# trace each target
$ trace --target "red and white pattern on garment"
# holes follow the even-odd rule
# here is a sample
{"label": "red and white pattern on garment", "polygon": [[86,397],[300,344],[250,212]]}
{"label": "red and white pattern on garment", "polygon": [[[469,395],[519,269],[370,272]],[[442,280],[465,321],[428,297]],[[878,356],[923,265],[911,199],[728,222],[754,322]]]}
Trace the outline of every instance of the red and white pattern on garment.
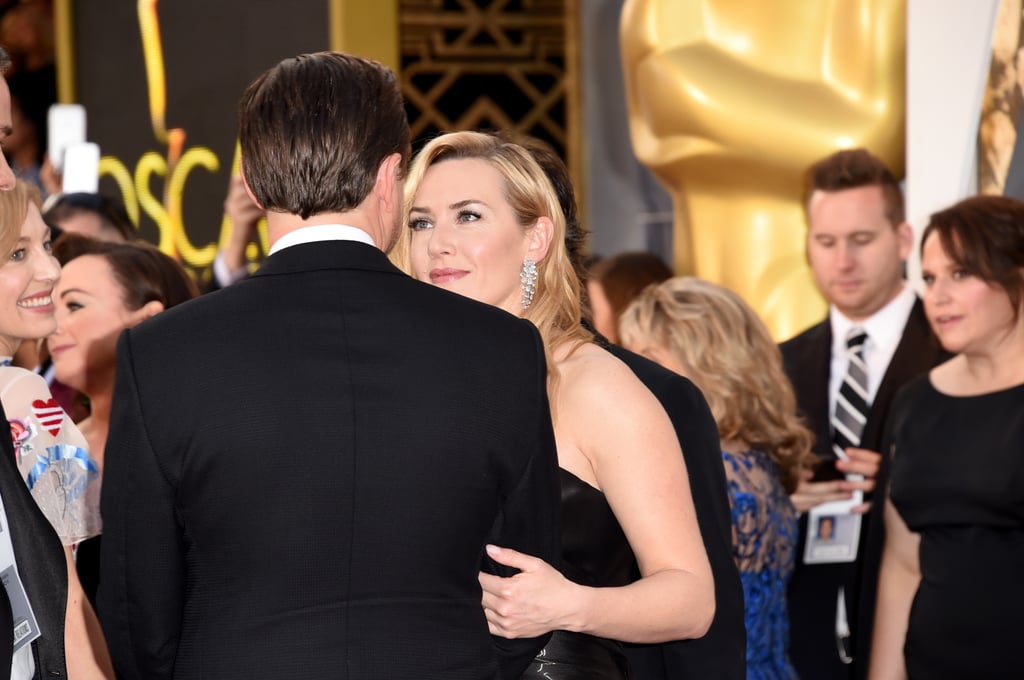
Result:
{"label": "red and white pattern on garment", "polygon": [[55,437],[59,434],[65,413],[55,399],[44,400],[33,400],[32,405],[33,415],[45,430]]}
{"label": "red and white pattern on garment", "polygon": [[64,545],[69,546],[100,533],[102,524],[99,512],[101,481],[98,463],[88,455],[88,442],[51,394],[44,378],[32,371],[9,365],[2,365],[4,357],[0,357],[0,399],[5,413],[15,417],[17,424],[10,421],[10,432],[15,444],[18,469],[36,503],[53,526]]}

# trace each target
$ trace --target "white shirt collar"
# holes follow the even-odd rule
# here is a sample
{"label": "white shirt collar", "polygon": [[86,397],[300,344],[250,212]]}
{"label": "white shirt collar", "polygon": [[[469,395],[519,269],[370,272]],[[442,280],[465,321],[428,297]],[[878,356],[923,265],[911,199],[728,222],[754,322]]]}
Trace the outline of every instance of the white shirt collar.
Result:
{"label": "white shirt collar", "polygon": [[866,319],[856,322],[849,319],[833,305],[829,308],[834,350],[845,351],[846,337],[850,329],[855,326],[862,328],[867,334],[871,347],[894,349],[901,338],[908,318],[916,300],[916,294],[904,283],[899,293],[882,308]]}
{"label": "white shirt collar", "polygon": [[309,243],[332,240],[354,241],[377,247],[369,233],[359,228],[340,224],[323,224],[301,227],[285,234],[278,239],[269,250],[268,256],[292,246]]}

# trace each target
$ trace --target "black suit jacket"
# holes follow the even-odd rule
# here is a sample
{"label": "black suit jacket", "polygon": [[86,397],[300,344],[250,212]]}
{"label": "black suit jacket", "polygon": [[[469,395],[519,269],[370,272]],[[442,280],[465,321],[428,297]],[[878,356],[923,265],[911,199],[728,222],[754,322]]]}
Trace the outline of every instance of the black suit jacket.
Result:
{"label": "black suit jacket", "polygon": [[492,641],[484,616],[478,579],[486,542],[495,542],[559,564],[558,469],[548,404],[544,351],[534,325],[499,310],[410,279],[390,264],[379,250],[360,243],[330,241],[284,248],[245,281],[163,313],[121,336],[102,503],[105,521],[101,560],[100,616],[116,667],[126,680],[172,678],[463,678],[476,680],[517,677],[546,640]]}
{"label": "black suit jacket", "polygon": [[[41,637],[32,643],[36,667],[36,678],[67,678],[64,642],[64,632],[67,597],[67,566],[62,545],[59,538],[32,498],[15,462],[15,456],[10,436],[0,436],[0,489],[18,570],[41,632]],[[6,676],[10,674],[13,634],[9,600],[4,589],[0,589],[0,629],[8,632],[4,642],[0,647],[0,668],[6,668]],[[6,423],[6,416],[0,407],[0,415]]]}
{"label": "black suit jacket", "polygon": [[[883,453],[883,461],[876,484],[878,502],[873,503],[872,512],[863,519],[858,559],[853,563],[804,565],[802,561],[807,528],[805,516],[801,519],[796,568],[788,590],[791,627],[791,658],[801,678],[862,678],[866,673],[881,551],[884,544],[883,499],[888,482],[888,452],[880,451],[892,400],[899,388],[910,379],[936,365],[948,357],[930,328],[921,301],[916,300],[896,350],[871,404],[860,447]],[[781,345],[785,369],[794,386],[800,411],[815,434],[815,452],[821,460],[832,460],[828,390],[832,344],[831,325],[827,319]],[[852,664],[844,665],[839,660],[835,632],[836,598],[840,584],[845,588],[851,635]]]}
{"label": "black suit jacket", "polygon": [[717,427],[703,395],[691,381],[642,357],[616,346],[607,346],[609,350],[629,367],[663,405],[674,426],[685,458],[697,519],[714,577],[716,610],[712,624],[706,635],[699,639],[651,645],[629,645],[626,650],[635,680],[666,680],[678,678],[714,678],[718,680],[741,680],[746,677],[746,638],[742,584],[732,551],[732,527],[725,473]]}

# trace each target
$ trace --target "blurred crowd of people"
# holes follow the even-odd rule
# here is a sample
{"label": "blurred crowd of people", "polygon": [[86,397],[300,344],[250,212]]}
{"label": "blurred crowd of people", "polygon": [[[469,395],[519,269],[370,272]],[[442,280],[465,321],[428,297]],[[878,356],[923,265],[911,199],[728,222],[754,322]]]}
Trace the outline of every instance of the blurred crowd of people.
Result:
{"label": "blurred crowd of people", "polygon": [[[235,229],[214,264],[215,283],[203,295],[180,264],[139,239],[122,205],[97,194],[63,194],[46,184],[44,132],[17,79],[46,65],[26,47],[0,86],[0,128],[7,160],[0,170],[0,402],[12,429],[0,467],[0,571],[5,570],[0,623],[11,625],[11,677],[197,678],[201,677],[508,678],[665,680],[679,677],[849,679],[1015,677],[1016,602],[1024,601],[1024,514],[1020,507],[1024,428],[1024,203],[995,195],[968,198],[934,214],[916,246],[896,177],[867,149],[838,150],[807,169],[807,259],[829,311],[826,319],[779,345],[739,294],[707,280],[677,275],[652,252],[589,259],[568,171],[549,148],[511,133],[455,132],[438,135],[410,159],[409,132],[393,73],[375,62],[331,52],[283,60],[248,87],[239,109],[242,173],[232,178],[224,205]],[[271,249],[260,270],[250,273],[245,252],[265,218]],[[922,259],[921,296],[905,278],[905,261],[917,247]]]}

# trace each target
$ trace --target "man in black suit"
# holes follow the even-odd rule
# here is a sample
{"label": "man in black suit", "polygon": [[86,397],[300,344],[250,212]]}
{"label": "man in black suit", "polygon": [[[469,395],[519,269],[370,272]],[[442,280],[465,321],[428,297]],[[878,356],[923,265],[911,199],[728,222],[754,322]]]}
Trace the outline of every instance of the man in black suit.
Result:
{"label": "man in black suit", "polygon": [[247,280],[161,314],[121,336],[102,503],[104,518],[100,614],[117,669],[126,680],[170,678],[308,678],[471,679],[517,678],[546,639],[500,640],[489,636],[478,578],[487,543],[498,543],[558,563],[559,538],[557,465],[547,397],[544,351],[534,326],[494,308],[412,280],[390,264],[383,253],[394,244],[402,218],[402,182],[409,151],[409,130],[393,72],[374,62],[332,52],[284,60],[250,85],[239,108],[243,175],[255,200],[267,211],[271,251],[262,268]]}
{"label": "man in black suit", "polygon": [[[809,170],[806,207],[808,222],[807,257],[821,293],[830,304],[829,318],[781,344],[785,369],[794,386],[799,408],[816,436],[815,452],[820,460],[813,477],[802,483],[792,498],[801,513],[822,512],[826,502],[848,503],[855,492],[885,494],[887,463],[880,452],[891,400],[899,387],[912,377],[937,364],[945,355],[929,327],[920,301],[903,280],[903,266],[914,242],[911,227],[905,222],[902,192],[894,176],[879,159],[862,149],[840,151],[818,162]],[[809,514],[802,516],[797,566],[788,589],[791,625],[791,658],[800,677],[817,680],[860,678],[866,673],[883,528],[880,502],[868,515],[870,495],[851,509],[862,516],[854,562],[804,563]],[[833,416],[841,385],[848,369],[847,341],[851,333],[866,332],[862,358],[867,373],[866,418],[857,446],[834,446]]]}
{"label": "man in black suit", "polygon": [[[684,455],[697,519],[715,582],[715,616],[707,633],[698,639],[647,645],[626,645],[633,680],[661,680],[693,678],[714,678],[718,680],[743,680],[746,676],[746,637],[742,586],[732,552],[732,524],[718,430],[708,405],[701,392],[690,380],[636,354],[610,343],[599,336],[606,349],[626,364],[660,402],[672,421]],[[529,149],[553,185],[566,220],[566,246],[582,288],[586,291],[586,231],[580,223],[574,192],[567,168],[560,158],[535,140],[512,138]]]}

